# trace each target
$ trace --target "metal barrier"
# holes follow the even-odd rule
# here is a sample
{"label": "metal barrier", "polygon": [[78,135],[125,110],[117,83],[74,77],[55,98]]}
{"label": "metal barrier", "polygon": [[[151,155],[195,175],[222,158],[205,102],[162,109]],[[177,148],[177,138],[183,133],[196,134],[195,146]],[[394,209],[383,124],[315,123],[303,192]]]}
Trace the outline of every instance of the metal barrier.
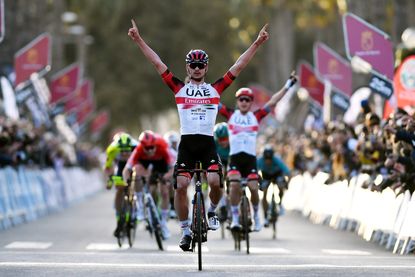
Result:
{"label": "metal barrier", "polygon": [[362,174],[354,177],[349,181],[344,181],[327,184],[328,174],[320,172],[313,177],[306,173],[292,178],[283,201],[284,206],[289,210],[297,210],[316,224],[327,224],[337,229],[354,231],[366,240],[378,243],[395,253],[406,254],[412,251],[415,247],[415,197],[407,191],[397,197],[389,187],[381,193],[362,188],[362,185],[370,179],[370,175]]}
{"label": "metal barrier", "polygon": [[43,170],[20,167],[16,169],[9,167],[0,169],[0,229],[5,229],[26,222],[35,220],[39,217],[64,208],[73,203],[102,190],[103,186],[103,177],[101,171],[97,169],[88,172],[79,168],[49,169]]}

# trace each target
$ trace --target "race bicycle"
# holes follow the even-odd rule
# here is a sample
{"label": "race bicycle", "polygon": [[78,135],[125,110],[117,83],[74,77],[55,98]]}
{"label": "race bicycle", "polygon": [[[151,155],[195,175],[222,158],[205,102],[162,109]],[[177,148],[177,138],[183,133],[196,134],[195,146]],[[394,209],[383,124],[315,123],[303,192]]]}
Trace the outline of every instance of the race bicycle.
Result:
{"label": "race bicycle", "polygon": [[[143,186],[144,192],[143,200],[144,204],[144,213],[146,224],[147,224],[146,229],[149,231],[151,238],[154,234],[159,250],[163,251],[163,245],[162,240],[163,240],[160,215],[158,211],[157,206],[150,191],[148,182],[145,177],[142,177]],[[151,172],[151,167],[150,170]]]}
{"label": "race bicycle", "polygon": [[[135,194],[134,185],[131,184],[131,181],[128,181],[126,186],[124,186],[123,195],[121,204],[120,223],[121,229],[117,240],[119,247],[123,247],[122,246],[125,239],[127,237],[129,246],[132,247],[134,243],[136,234],[137,224],[136,218],[137,210],[136,201],[137,199]],[[121,176],[111,176],[111,180],[116,186],[125,185],[125,184]]]}
{"label": "race bicycle", "polygon": [[[277,234],[277,222],[280,215],[280,207],[283,189],[287,187],[287,181],[283,176],[279,176],[281,177],[273,178],[270,180],[263,180],[263,183],[261,184],[261,188],[268,188],[267,194],[271,193],[270,199],[271,199],[268,209],[267,213],[269,224],[273,225],[272,226],[272,238],[276,240]],[[278,191],[279,199],[277,203],[275,193],[276,195],[275,189],[279,190]],[[264,197],[268,197],[265,194]]]}
{"label": "race bicycle", "polygon": [[240,251],[241,249],[241,243],[244,239],[246,243],[246,253],[249,254],[250,252],[250,241],[249,234],[252,230],[251,231],[252,221],[251,210],[249,200],[246,194],[246,190],[248,181],[245,177],[240,180],[241,190],[242,188],[242,194],[239,208],[240,214],[241,228],[237,229],[231,230],[234,241],[234,246],[235,250]]}
{"label": "race bicycle", "polygon": [[[192,170],[185,170],[177,169],[176,175],[181,172],[188,172],[192,174],[194,179],[195,187],[195,193],[192,202],[193,206],[192,213],[192,219],[191,228],[192,236],[191,251],[195,252],[197,247],[198,257],[198,270],[201,271],[202,269],[202,243],[207,242],[207,233],[209,229],[205,209],[202,185],[202,176],[207,174],[206,173],[210,171],[202,169],[201,161],[195,163],[195,168]],[[175,184],[176,189],[177,184]]]}

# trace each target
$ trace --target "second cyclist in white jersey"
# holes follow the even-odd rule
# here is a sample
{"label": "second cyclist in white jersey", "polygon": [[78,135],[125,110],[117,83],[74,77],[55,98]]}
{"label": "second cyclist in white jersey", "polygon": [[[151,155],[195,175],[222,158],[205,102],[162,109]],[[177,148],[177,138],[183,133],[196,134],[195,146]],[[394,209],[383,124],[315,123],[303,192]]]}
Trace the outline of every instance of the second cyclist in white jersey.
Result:
{"label": "second cyclist in white jersey", "polygon": [[276,104],[295,83],[298,79],[292,74],[282,89],[271,97],[264,107],[253,112],[250,111],[254,97],[252,90],[248,88],[241,88],[236,93],[237,104],[238,110],[231,109],[221,104],[219,109],[219,113],[226,117],[228,121],[230,149],[230,161],[227,176],[230,183],[230,197],[232,217],[231,229],[240,229],[239,216],[239,204],[241,197],[241,193],[240,182],[241,178],[247,178],[249,187],[251,194],[251,200],[254,211],[254,231],[258,231],[262,228],[258,211],[259,207],[258,182],[259,178],[257,171],[256,156],[256,142],[260,121],[270,112],[272,107]]}

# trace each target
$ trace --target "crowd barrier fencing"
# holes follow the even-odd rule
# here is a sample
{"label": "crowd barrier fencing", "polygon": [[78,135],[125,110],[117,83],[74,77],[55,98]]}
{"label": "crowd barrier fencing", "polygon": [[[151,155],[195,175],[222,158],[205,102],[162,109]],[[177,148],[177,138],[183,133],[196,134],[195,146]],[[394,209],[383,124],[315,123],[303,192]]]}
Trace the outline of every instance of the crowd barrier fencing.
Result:
{"label": "crowd barrier fencing", "polygon": [[0,230],[9,228],[22,223],[35,220],[40,217],[52,212],[59,211],[72,204],[98,192],[103,189],[103,178],[102,171],[98,169],[87,171],[76,167],[72,168],[52,169],[34,169],[21,166],[17,168],[8,167],[0,169]]}
{"label": "crowd barrier fencing", "polygon": [[405,254],[413,251],[415,247],[415,197],[408,191],[397,196],[392,189],[387,188],[380,192],[374,192],[361,186],[370,180],[370,176],[366,174],[360,174],[348,180],[338,181],[330,184],[326,184],[329,177],[328,173],[320,172],[313,176],[307,173],[293,177],[289,183],[289,187],[284,196],[283,203],[286,209],[300,212],[314,223],[319,224],[326,224],[335,229],[353,231],[366,240],[378,243],[394,253]]}

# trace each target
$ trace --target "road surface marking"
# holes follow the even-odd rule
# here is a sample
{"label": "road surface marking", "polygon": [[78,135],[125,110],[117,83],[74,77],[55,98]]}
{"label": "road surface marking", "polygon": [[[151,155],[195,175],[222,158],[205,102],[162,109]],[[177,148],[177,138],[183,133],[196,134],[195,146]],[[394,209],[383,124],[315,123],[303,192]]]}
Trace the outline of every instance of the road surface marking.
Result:
{"label": "road surface marking", "polygon": [[[171,252],[183,252],[183,251],[179,246],[175,245],[167,245],[166,250],[166,251]],[[207,246],[203,246],[202,244],[202,252],[206,252],[205,253],[209,252],[209,248]]]}
{"label": "road surface marking", "polygon": [[322,249],[321,251],[324,253],[335,255],[356,255],[365,256],[372,255],[370,252],[357,250],[350,250],[332,249]]}
{"label": "road surface marking", "polygon": [[[83,268],[87,267],[92,268],[194,268],[196,264],[187,264],[149,263],[144,264],[130,263],[89,263],[55,262],[0,262],[0,268],[5,267],[35,267],[59,268],[63,267],[70,268]],[[237,269],[244,268],[253,269],[251,268],[290,269],[319,268],[357,269],[415,269],[415,265],[346,265],[324,264],[289,264],[285,265],[267,264],[262,265],[258,264],[210,264],[204,264],[205,268],[209,267],[217,269],[218,268],[222,268],[226,269],[233,268]]]}
{"label": "road surface marking", "polygon": [[87,245],[86,250],[90,250],[107,251],[124,249],[129,249],[129,245],[125,244],[120,248],[118,244],[114,243],[89,243],[91,244]]}
{"label": "road surface marking", "polygon": [[250,247],[250,253],[259,254],[287,254],[291,253],[291,251],[287,249],[283,248],[268,248],[254,247]]}
{"label": "road surface marking", "polygon": [[15,241],[5,246],[5,248],[10,249],[47,249],[52,246],[52,242],[36,242],[26,241],[28,242],[20,241]]}

